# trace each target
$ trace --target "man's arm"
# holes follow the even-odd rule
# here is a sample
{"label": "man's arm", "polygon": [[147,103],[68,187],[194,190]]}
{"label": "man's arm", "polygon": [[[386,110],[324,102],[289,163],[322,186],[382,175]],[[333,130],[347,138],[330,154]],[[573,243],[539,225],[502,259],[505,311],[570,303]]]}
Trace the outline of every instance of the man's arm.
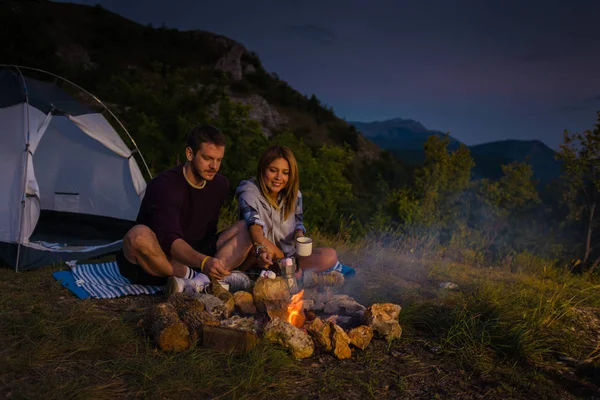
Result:
{"label": "man's arm", "polygon": [[186,242],[180,238],[173,241],[171,245],[171,254],[172,258],[181,263],[196,268],[202,268],[202,272],[209,276],[220,280],[231,273],[229,271],[221,260],[214,257],[210,257],[196,251]]}

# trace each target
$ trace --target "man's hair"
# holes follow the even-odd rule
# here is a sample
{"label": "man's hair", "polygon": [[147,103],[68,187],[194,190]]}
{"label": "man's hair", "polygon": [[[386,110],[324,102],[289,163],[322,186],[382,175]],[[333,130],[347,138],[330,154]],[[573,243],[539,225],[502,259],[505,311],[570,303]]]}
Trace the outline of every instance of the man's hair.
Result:
{"label": "man's hair", "polygon": [[226,138],[222,132],[213,125],[205,124],[194,127],[189,133],[187,141],[187,146],[191,148],[195,155],[200,149],[202,143],[210,143],[219,146],[226,146]]}
{"label": "man's hair", "polygon": [[284,219],[294,212],[299,189],[299,175],[297,162],[290,148],[276,145],[268,148],[262,155],[259,161],[257,169],[257,180],[261,191],[263,195],[274,207],[278,208],[278,204],[270,199],[267,188],[264,176],[266,170],[273,161],[279,158],[285,159],[289,165],[289,176],[287,186],[281,190],[281,194],[284,201]]}

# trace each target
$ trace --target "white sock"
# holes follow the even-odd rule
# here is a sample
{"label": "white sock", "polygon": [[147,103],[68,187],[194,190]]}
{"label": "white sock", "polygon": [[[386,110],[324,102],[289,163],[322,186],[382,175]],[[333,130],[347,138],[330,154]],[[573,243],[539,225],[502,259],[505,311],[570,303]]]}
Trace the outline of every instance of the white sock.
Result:
{"label": "white sock", "polygon": [[195,275],[195,271],[192,269],[186,266],[186,272],[184,278],[185,279],[192,279]]}

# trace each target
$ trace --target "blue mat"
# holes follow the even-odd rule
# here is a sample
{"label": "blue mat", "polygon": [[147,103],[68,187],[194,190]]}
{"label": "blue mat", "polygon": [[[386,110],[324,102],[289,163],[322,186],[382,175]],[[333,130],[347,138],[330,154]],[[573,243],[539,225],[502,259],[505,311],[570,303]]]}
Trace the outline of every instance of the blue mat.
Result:
{"label": "blue mat", "polygon": [[79,299],[91,298],[114,298],[128,295],[151,294],[155,294],[163,291],[163,286],[152,286],[133,284],[126,278],[121,275],[116,262],[108,262],[110,263],[88,264],[70,264],[72,271],[62,271],[54,273],[53,276],[66,288],[73,292]]}

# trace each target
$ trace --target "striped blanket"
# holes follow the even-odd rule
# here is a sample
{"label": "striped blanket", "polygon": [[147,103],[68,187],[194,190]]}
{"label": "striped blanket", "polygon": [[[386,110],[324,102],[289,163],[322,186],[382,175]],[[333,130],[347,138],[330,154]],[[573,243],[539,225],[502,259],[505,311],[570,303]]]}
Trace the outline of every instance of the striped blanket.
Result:
{"label": "striped blanket", "polygon": [[74,263],[68,263],[71,268],[72,275],[76,286],[85,290],[92,298],[114,298],[127,295],[154,294],[164,291],[162,286],[150,286],[134,284],[120,274],[116,262],[107,262],[109,263],[89,264],[84,264],[78,265]]}

